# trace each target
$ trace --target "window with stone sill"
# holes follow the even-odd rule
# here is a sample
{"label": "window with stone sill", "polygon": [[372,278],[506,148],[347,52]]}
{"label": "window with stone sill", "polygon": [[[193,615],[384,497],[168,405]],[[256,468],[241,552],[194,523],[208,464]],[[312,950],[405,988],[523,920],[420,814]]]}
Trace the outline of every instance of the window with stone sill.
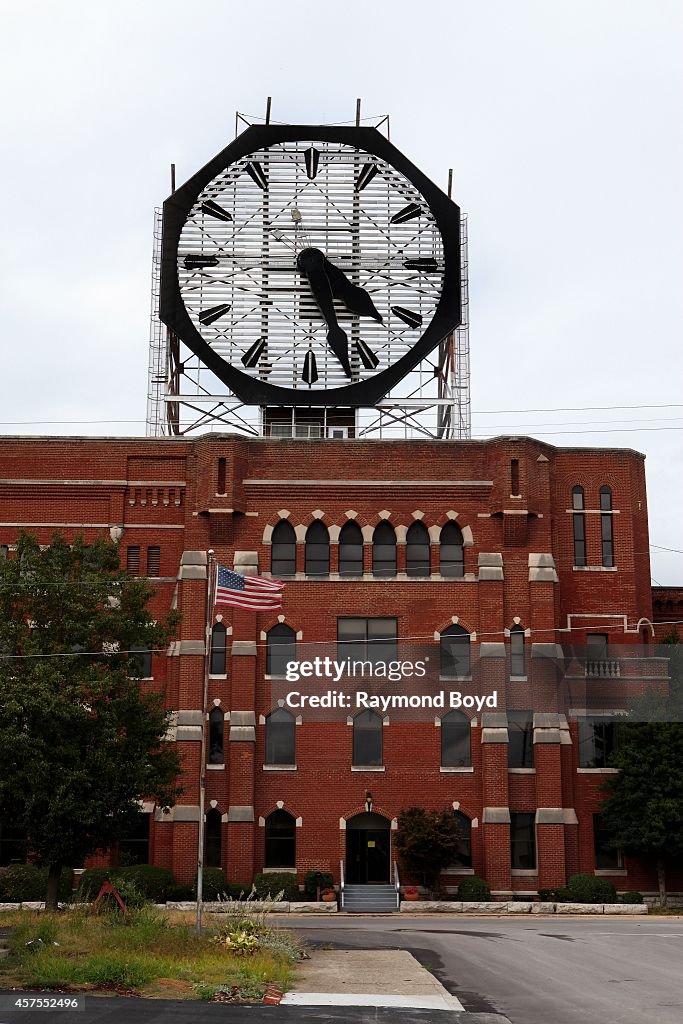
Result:
{"label": "window with stone sill", "polygon": [[455,624],[446,628],[440,635],[440,676],[444,679],[451,679],[466,678],[471,676],[471,637],[467,630],[457,624]]}
{"label": "window with stone sill", "polygon": [[430,540],[427,528],[421,522],[416,521],[408,528],[406,538],[406,573],[408,577],[430,577]]}
{"label": "window with stone sill", "polygon": [[531,812],[513,812],[509,815],[511,820],[510,829],[511,867],[514,870],[536,870],[535,814]]}
{"label": "window with stone sill", "polygon": [[265,836],[264,867],[269,868],[296,868],[296,823],[294,817],[286,811],[280,809],[273,812],[265,819]]}
{"label": "window with stone sill", "polygon": [[534,767],[533,729],[533,712],[529,710],[512,710],[507,712],[508,724],[508,767],[512,769],[530,769]]}
{"label": "window with stone sill", "polygon": [[279,623],[268,631],[266,638],[266,675],[279,678],[285,677],[287,663],[296,660],[296,635],[294,629],[283,623]]}
{"label": "window with stone sill", "polygon": [[277,708],[266,717],[266,729],[265,758],[267,766],[291,766],[296,764],[296,722],[294,716],[284,708]]}
{"label": "window with stone sill", "polygon": [[354,521],[348,521],[342,528],[339,535],[339,574],[343,577],[359,577],[363,575],[363,536],[360,528]]}
{"label": "window with stone sill", "polygon": [[611,844],[611,835],[605,824],[604,817],[601,813],[594,813],[592,817],[593,821],[593,830],[595,865],[595,870],[622,870],[624,866],[623,852]]}
{"label": "window with stone sill", "polygon": [[462,712],[454,710],[443,716],[441,720],[441,767],[470,767],[472,763],[471,756],[471,726],[470,719]]}
{"label": "window with stone sill", "polygon": [[510,631],[510,672],[512,677],[526,677],[526,669],[525,634],[523,627],[518,624],[514,624]]}
{"label": "window with stone sill", "polygon": [[366,710],[356,715],[353,720],[353,748],[352,763],[354,767],[378,767],[383,765],[383,718],[374,711]]}
{"label": "window with stone sill", "polygon": [[224,764],[224,712],[218,707],[214,707],[210,713],[209,718],[209,757],[208,759],[210,764]]}
{"label": "window with stone sill", "polygon": [[211,632],[210,665],[210,675],[225,676],[226,672],[226,645],[227,631],[225,626],[220,621],[213,625]]}

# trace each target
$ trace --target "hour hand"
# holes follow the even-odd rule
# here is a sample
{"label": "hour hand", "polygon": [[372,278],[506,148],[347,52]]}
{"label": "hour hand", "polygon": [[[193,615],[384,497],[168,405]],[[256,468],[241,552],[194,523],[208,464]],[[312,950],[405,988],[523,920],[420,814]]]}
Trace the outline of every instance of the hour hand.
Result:
{"label": "hour hand", "polygon": [[327,261],[320,250],[313,248],[308,248],[301,251],[297,259],[298,266],[302,273],[306,276],[321,313],[328,327],[327,340],[330,347],[342,366],[346,375],[350,378],[351,372],[348,351],[348,337],[338,323],[334,306],[332,289],[325,265]]}
{"label": "hour hand", "polygon": [[376,308],[368,292],[363,288],[352,283],[346,276],[342,270],[333,264],[325,256],[325,268],[332,290],[334,298],[342,301],[349,311],[358,315],[370,317],[382,323],[382,317]]}

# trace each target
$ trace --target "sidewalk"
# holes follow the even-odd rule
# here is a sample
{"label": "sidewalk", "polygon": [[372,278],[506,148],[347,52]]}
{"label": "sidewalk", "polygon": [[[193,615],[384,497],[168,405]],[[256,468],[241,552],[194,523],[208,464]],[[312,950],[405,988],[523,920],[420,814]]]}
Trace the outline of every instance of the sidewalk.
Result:
{"label": "sidewalk", "polygon": [[282,1005],[315,1006],[360,1006],[444,1010],[463,1012],[464,1008],[457,998],[449,994],[439,981],[406,950],[313,950],[311,957],[300,966],[294,988],[283,997]]}

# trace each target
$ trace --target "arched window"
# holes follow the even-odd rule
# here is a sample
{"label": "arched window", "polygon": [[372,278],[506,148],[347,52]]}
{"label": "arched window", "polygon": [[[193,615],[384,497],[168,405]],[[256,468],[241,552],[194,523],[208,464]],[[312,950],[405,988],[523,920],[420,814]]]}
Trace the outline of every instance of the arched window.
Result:
{"label": "arched window", "polygon": [[471,726],[469,718],[460,711],[454,710],[445,715],[441,720],[441,767],[471,767]]}
{"label": "arched window", "polygon": [[610,568],[614,566],[613,522],[612,505],[612,493],[611,488],[607,485],[602,485],[599,490],[601,515],[600,517],[601,523],[601,543],[602,565]]}
{"label": "arched window", "polygon": [[296,726],[294,716],[283,708],[279,708],[266,716],[266,744],[265,757],[267,765],[292,765],[296,764],[295,741]]}
{"label": "arched window", "polygon": [[341,529],[339,537],[339,571],[341,576],[363,576],[363,538],[361,529],[354,521],[348,521]]}
{"label": "arched window", "polygon": [[586,557],[585,506],[583,487],[578,485],[573,488],[572,492],[574,565],[578,567],[586,566],[587,562]]}
{"label": "arched window", "polygon": [[225,675],[226,671],[226,628],[222,623],[218,622],[213,625],[211,633],[210,670],[210,674],[215,675]]}
{"label": "arched window", "polygon": [[443,526],[440,535],[440,574],[445,577],[454,578],[462,578],[464,574],[464,544],[462,532],[456,523],[450,521]]}
{"label": "arched window", "polygon": [[141,678],[152,678],[152,653],[149,646],[140,644],[130,644],[129,655],[130,672],[132,677]]}
{"label": "arched window", "polygon": [[357,714],[353,720],[353,766],[360,767],[370,767],[383,766],[383,721],[381,716],[372,710],[366,710]]}
{"label": "arched window", "polygon": [[460,835],[457,854],[452,866],[460,868],[472,868],[471,834],[472,824],[470,818],[460,811],[455,811],[454,816],[459,827]]}
{"label": "arched window", "polygon": [[382,521],[375,529],[373,535],[373,575],[379,577],[396,575],[396,536],[393,527],[388,522]]}
{"label": "arched window", "polygon": [[455,624],[446,629],[441,633],[440,646],[440,674],[442,678],[456,678],[467,677],[471,675],[471,665],[470,634],[462,627]]}
{"label": "arched window", "polygon": [[296,868],[296,826],[295,819],[287,812],[281,809],[273,812],[266,818],[265,829],[265,844],[264,867],[269,868]]}
{"label": "arched window", "polygon": [[286,675],[287,662],[296,660],[296,634],[292,628],[282,622],[268,630],[266,645],[266,674],[270,676],[282,677]]}
{"label": "arched window", "polygon": [[224,715],[222,710],[218,707],[214,707],[210,713],[209,718],[209,764],[224,764]]}
{"label": "arched window", "polygon": [[330,558],[329,543],[329,534],[327,528],[320,520],[316,520],[308,528],[305,539],[305,571],[307,576],[320,577],[329,575]]}
{"label": "arched window", "polygon": [[296,534],[290,523],[285,520],[280,520],[273,530],[271,541],[271,574],[276,577],[296,575]]}
{"label": "arched window", "polygon": [[510,631],[510,674],[514,677],[521,677],[526,676],[525,632],[523,628],[518,624],[514,624]]}
{"label": "arched window", "polygon": [[425,526],[420,522],[413,522],[407,531],[406,544],[406,572],[409,577],[424,577],[430,575],[430,541],[429,534]]}
{"label": "arched window", "polygon": [[217,868],[221,867],[222,857],[222,824],[220,812],[213,807],[206,813],[205,828],[205,866],[210,867]]}

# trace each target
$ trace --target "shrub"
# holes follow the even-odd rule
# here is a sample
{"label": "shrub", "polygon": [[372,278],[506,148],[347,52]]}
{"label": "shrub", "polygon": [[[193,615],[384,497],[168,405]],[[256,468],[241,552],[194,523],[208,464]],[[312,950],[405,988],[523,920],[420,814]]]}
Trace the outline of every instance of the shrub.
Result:
{"label": "shrub", "polygon": [[[44,901],[46,896],[48,869],[29,864],[13,864],[0,874],[0,902],[33,902]],[[69,868],[64,868],[61,875],[59,889],[59,900],[65,902],[71,899],[73,876],[73,870]]]}
{"label": "shrub", "polygon": [[319,884],[321,895],[324,889],[333,888],[334,882],[332,874],[328,872],[318,872],[311,870],[306,872],[304,879],[304,893],[308,900],[317,900],[317,890]]}
{"label": "shrub", "polygon": [[626,904],[642,904],[644,901],[642,893],[635,891],[622,893],[620,897],[620,902]]}
{"label": "shrub", "polygon": [[289,872],[270,872],[257,874],[254,879],[255,895],[258,899],[266,899],[269,895],[274,898],[281,890],[283,893],[282,899],[286,901],[296,901],[301,899],[296,874]]}
{"label": "shrub", "polygon": [[188,884],[184,885],[179,883],[174,883],[168,887],[166,897],[169,902],[190,902],[195,900],[196,896],[192,886]]}
{"label": "shrub", "polygon": [[252,890],[252,885],[249,883],[234,883],[228,882],[225,886],[225,893],[229,899],[236,900],[245,900],[250,894]]}
{"label": "shrub", "polygon": [[569,902],[584,903],[615,903],[617,900],[615,886],[605,878],[585,873],[571,875],[567,888]]}
{"label": "shrub", "polygon": [[110,869],[104,867],[88,868],[80,876],[76,897],[78,902],[90,902],[94,901],[99,893],[104,882],[110,878]]}
{"label": "shrub", "polygon": [[486,881],[476,876],[472,876],[463,879],[458,886],[458,890],[457,897],[459,901],[470,902],[488,901],[490,898],[490,889]]}
{"label": "shrub", "polygon": [[[216,901],[224,897],[229,888],[222,868],[204,868],[203,872],[202,893],[203,900],[208,901]],[[196,899],[197,891],[197,876],[195,876],[192,888],[193,894],[191,899]]]}
{"label": "shrub", "polygon": [[134,866],[119,868],[112,874],[112,881],[118,887],[132,885],[144,900],[155,903],[162,903],[166,901],[168,889],[174,884],[173,874],[167,869],[145,864],[140,864]]}

